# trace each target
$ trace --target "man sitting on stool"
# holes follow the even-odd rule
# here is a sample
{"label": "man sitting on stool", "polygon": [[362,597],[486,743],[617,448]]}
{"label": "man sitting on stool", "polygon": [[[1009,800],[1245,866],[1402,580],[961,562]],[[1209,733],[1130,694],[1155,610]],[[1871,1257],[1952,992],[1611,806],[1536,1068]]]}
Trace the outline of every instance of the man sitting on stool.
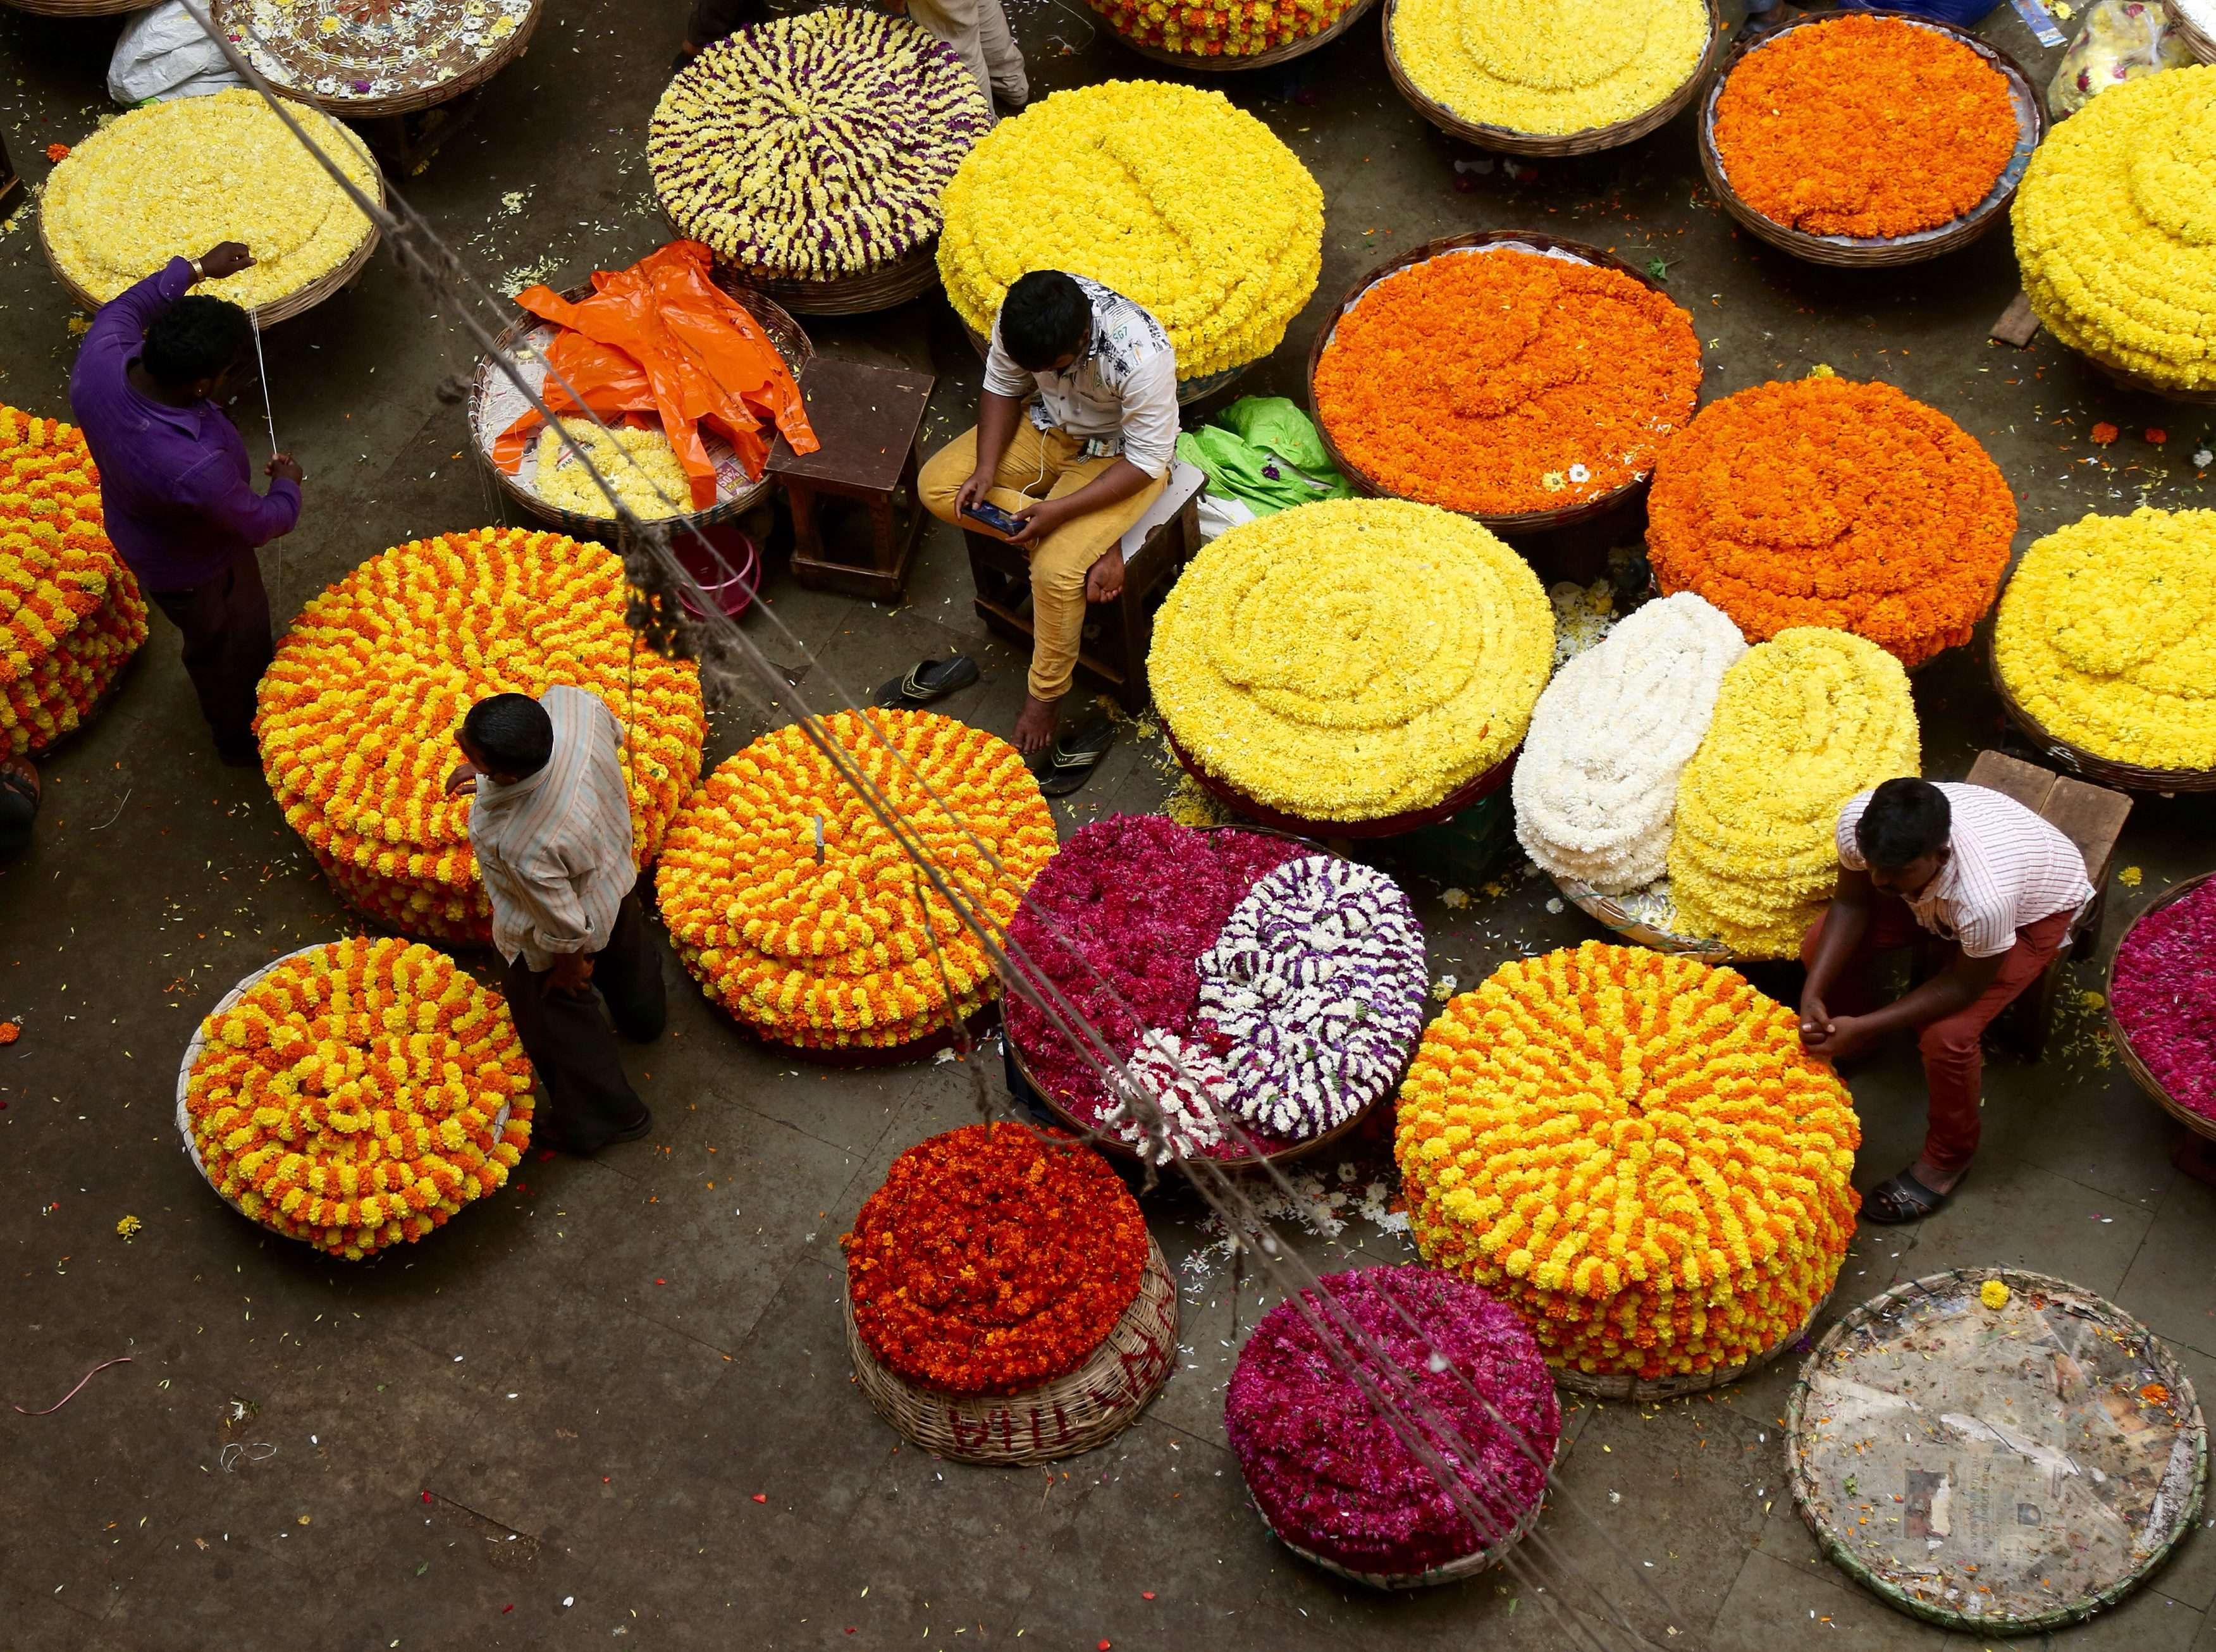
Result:
{"label": "man sitting on stool", "polygon": [[474,792],[470,833],[493,913],[493,945],[508,964],[502,987],[519,1034],[547,1099],[533,1135],[548,1148],[582,1155],[649,1133],[652,1117],[624,1075],[594,990],[597,987],[618,1029],[636,1043],[659,1037],[667,1010],[659,953],[649,936],[635,887],[638,878],[629,794],[620,759],[624,729],[597,696],[575,687],[555,686],[538,700],[519,693],[497,694],[472,706],[456,738],[465,759],[448,777],[448,795]]}
{"label": "man sitting on stool", "polygon": [[[1837,819],[1836,848],[1841,866],[1837,897],[1808,933],[1801,952],[1807,975],[1800,1002],[1800,1039],[1812,1052],[1837,1063],[1894,1031],[1917,1030],[1929,1091],[1929,1125],[1924,1152],[1911,1167],[1872,1190],[1862,1214],[1879,1224],[1915,1220],[1940,1210],[1966,1171],[1980,1139],[1981,1033],[2004,1008],[2044,973],[2092,892],[2080,850],[2065,834],[2016,800],[1984,786],[1899,778],[1848,800]],[[1922,928],[1951,944],[1943,970],[1893,1003],[1878,1009],[1867,977],[1877,953],[1910,946]]]}

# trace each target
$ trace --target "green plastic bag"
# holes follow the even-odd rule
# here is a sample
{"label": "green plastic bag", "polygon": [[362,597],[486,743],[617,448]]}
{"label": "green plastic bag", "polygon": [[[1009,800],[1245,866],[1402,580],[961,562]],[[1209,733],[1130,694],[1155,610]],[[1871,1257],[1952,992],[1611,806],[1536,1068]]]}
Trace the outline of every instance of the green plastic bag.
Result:
{"label": "green plastic bag", "polygon": [[1241,398],[1219,415],[1222,422],[1206,424],[1179,435],[1176,454],[1206,474],[1210,493],[1241,501],[1259,517],[1312,501],[1351,497],[1352,490],[1332,463],[1310,419],[1287,398]]}

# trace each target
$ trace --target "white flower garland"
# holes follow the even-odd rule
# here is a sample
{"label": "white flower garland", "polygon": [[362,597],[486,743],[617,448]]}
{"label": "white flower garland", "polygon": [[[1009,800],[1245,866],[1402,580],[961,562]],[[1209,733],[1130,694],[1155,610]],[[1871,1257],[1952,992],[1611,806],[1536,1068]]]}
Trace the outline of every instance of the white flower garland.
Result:
{"label": "white flower garland", "polygon": [[1723,674],[1747,649],[1733,621],[1696,594],[1683,593],[1647,604],[1618,623],[1604,640],[1565,664],[1539,700],[1513,780],[1517,835],[1541,868],[1614,896],[1640,888],[1665,874],[1672,830],[1678,777],[1708,730]]}
{"label": "white flower garland", "polygon": [[[1232,1082],[1215,1056],[1173,1032],[1150,1028],[1126,1063],[1123,1093],[1116,1106],[1102,1115],[1102,1124],[1135,1148],[1142,1160],[1159,1165],[1203,1153],[1223,1141],[1221,1119],[1232,1112]],[[1162,1118],[1160,1135],[1149,1129],[1148,1115],[1132,1090],[1141,1088],[1152,1098]]]}

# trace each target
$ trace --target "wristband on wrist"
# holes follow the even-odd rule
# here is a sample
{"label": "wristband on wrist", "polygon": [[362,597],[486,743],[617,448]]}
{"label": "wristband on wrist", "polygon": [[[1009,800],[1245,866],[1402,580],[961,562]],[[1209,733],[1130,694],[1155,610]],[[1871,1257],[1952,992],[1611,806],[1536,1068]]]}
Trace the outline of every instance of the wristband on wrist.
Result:
{"label": "wristband on wrist", "polygon": [[207,279],[201,260],[196,257],[188,257],[186,261],[193,273],[195,281],[200,281]]}

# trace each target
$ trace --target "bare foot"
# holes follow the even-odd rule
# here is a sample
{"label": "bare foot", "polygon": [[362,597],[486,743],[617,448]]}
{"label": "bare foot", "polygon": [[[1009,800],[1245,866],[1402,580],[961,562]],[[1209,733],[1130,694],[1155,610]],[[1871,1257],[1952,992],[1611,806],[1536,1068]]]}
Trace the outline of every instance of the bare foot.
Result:
{"label": "bare foot", "polygon": [[1966,1172],[1967,1168],[1948,1172],[1939,1172],[1920,1156],[1909,1172],[1917,1180],[1934,1193],[1942,1195],[1950,1194]]}
{"label": "bare foot", "polygon": [[1114,601],[1120,594],[1124,583],[1125,565],[1119,546],[1111,547],[1092,564],[1086,577],[1086,599],[1089,603],[1101,603]]}
{"label": "bare foot", "polygon": [[1056,730],[1058,701],[1042,700],[1034,696],[1027,696],[1025,706],[1015,724],[1013,740],[1019,752],[1027,756],[1044,749],[1051,743]]}

